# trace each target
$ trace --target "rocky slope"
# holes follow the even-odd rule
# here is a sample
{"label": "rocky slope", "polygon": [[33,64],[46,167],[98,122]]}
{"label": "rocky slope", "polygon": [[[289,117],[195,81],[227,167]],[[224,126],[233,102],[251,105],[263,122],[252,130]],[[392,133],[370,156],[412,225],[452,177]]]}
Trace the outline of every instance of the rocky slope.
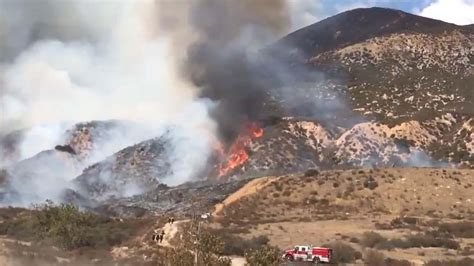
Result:
{"label": "rocky slope", "polygon": [[[67,183],[76,177],[82,172],[83,168],[96,158],[100,158],[101,154],[107,149],[107,142],[113,136],[123,134],[126,123],[117,121],[93,121],[89,122],[76,124],[65,132],[60,143],[50,150],[42,151],[30,158],[18,161],[16,161],[18,154],[23,131],[18,131],[7,135],[1,139],[3,145],[8,145],[1,148],[3,152],[10,155],[11,160],[9,164],[4,166],[4,180],[0,180],[0,202],[6,203],[15,202],[26,202],[24,203],[42,201],[46,198],[57,199],[63,195],[62,189],[66,187],[72,188],[73,184]],[[51,183],[51,186],[45,186],[46,183]],[[8,147],[8,149],[2,149]]]}
{"label": "rocky slope", "polygon": [[[245,157],[224,174],[216,168],[228,159],[237,158],[231,154],[209,158],[209,169],[204,169],[195,179],[228,180],[271,174],[289,173],[310,168],[324,169],[375,166],[439,166],[474,167],[473,101],[474,67],[474,32],[472,26],[459,26],[390,9],[370,8],[348,11],[309,26],[290,34],[263,52],[273,55],[272,61],[267,61],[269,67],[282,67],[284,74],[274,87],[266,92],[266,100],[261,103],[265,107],[258,121],[249,121],[260,124],[263,134],[244,143],[238,152]],[[87,162],[74,183],[83,194],[96,199],[134,194],[138,191],[154,191],[163,179],[173,175],[172,162],[169,155],[170,143],[166,136],[157,136],[153,139],[139,139],[140,143],[125,148],[118,152],[104,151],[103,161],[87,161],[98,150],[107,150],[98,144],[116,134],[123,134],[123,127],[115,121],[78,124],[67,133],[63,143],[45,155],[56,157],[63,153],[79,162]],[[11,136],[8,141],[1,142],[4,147],[15,142]],[[29,168],[26,163],[32,160],[17,164],[16,168]],[[214,154],[221,152],[217,146]],[[40,167],[48,167],[46,162]]]}
{"label": "rocky slope", "polygon": [[[265,136],[259,142],[278,136],[269,142],[283,145],[281,150],[277,144],[273,151],[267,144],[257,144],[267,146],[265,153],[261,147],[256,148],[268,157],[257,155],[249,160],[254,168],[268,168],[269,160],[274,160],[273,165],[288,165],[288,161],[295,160],[303,166],[348,165],[356,166],[365,165],[435,165],[434,160],[468,167],[473,165],[472,140],[472,120],[474,113],[474,33],[471,26],[459,26],[406,13],[401,11],[379,8],[367,8],[348,11],[314,24],[290,34],[277,43],[273,48],[296,65],[303,64],[314,79],[292,87],[286,95],[278,89],[270,93],[270,98],[286,108],[286,115],[296,117],[293,125],[284,127],[290,129],[301,123],[314,123],[312,127],[323,133],[308,140],[312,145],[300,140],[301,134],[294,131],[288,136],[288,130],[275,129],[282,134],[273,132],[274,126],[265,130]],[[312,163],[301,163],[301,156]],[[286,159],[282,159],[281,153],[287,153]],[[307,153],[308,146],[313,154]],[[328,131],[331,139],[328,145]],[[259,157],[261,163],[254,163]],[[285,148],[290,143],[293,148]],[[291,151],[296,149],[297,155]]]}
{"label": "rocky slope", "polygon": [[159,178],[163,178],[172,175],[171,162],[170,163],[168,152],[170,148],[165,137],[148,140],[122,150],[105,160],[87,167],[75,180],[80,191],[94,198],[106,198],[111,195],[120,196],[128,196],[136,194],[146,190],[156,188],[159,184]]}

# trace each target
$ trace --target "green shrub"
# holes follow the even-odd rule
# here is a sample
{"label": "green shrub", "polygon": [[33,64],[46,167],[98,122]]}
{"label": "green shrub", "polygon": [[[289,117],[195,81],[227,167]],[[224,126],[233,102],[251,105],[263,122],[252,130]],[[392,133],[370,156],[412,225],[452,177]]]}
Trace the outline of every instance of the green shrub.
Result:
{"label": "green shrub", "polygon": [[313,177],[319,175],[319,171],[316,169],[308,169],[304,174],[305,177]]}
{"label": "green shrub", "polygon": [[171,249],[167,249],[164,257],[166,261],[159,261],[163,263],[158,265],[171,265],[190,266],[194,266],[195,264],[195,256],[190,252],[185,250]]}
{"label": "green shrub", "polygon": [[274,247],[267,246],[263,246],[263,247],[256,249],[251,249],[245,252],[245,256],[247,263],[247,265],[252,266],[275,266],[280,265],[281,260],[280,255],[281,257],[281,253],[280,250]]}
{"label": "green shrub", "polygon": [[200,238],[197,243],[199,265],[231,266],[231,260],[225,257],[222,257],[224,249],[224,241],[219,237],[213,234],[205,233]]}
{"label": "green shrub", "polygon": [[138,226],[131,226],[126,222],[122,222],[91,213],[81,211],[75,206],[68,204],[55,205],[51,201],[47,201],[45,204],[39,205],[32,211],[27,211],[8,221],[0,226],[0,233],[5,234],[18,239],[52,244],[60,248],[67,250],[82,247],[99,247],[110,246],[118,244],[132,236]]}
{"label": "green shrub", "polygon": [[244,239],[240,237],[235,235],[226,234],[221,236],[224,242],[224,248],[223,255],[236,255],[243,256],[247,250],[251,249],[254,250],[258,249],[266,245],[269,241],[268,237],[261,235],[263,236],[254,237],[250,239]]}

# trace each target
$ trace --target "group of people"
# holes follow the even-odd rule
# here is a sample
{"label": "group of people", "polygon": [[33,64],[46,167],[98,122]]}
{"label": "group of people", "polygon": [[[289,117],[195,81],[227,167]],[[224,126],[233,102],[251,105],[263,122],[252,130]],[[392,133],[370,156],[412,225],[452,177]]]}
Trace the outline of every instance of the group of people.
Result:
{"label": "group of people", "polygon": [[164,238],[164,230],[159,231],[161,230],[156,229],[155,231],[154,229],[154,234],[152,236],[152,240],[157,242],[162,243],[162,242]]}
{"label": "group of people", "polygon": [[[154,233],[152,236],[152,240],[157,242],[161,244],[164,238],[164,230],[156,229],[155,228]],[[175,220],[173,217],[169,217],[168,219],[168,223],[170,224],[173,224]]]}

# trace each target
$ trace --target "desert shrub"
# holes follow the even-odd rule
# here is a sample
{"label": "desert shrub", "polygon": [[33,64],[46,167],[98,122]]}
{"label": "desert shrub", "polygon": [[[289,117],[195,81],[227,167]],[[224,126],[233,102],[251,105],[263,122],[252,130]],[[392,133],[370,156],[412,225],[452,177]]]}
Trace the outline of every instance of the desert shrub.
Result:
{"label": "desert shrub", "polygon": [[346,188],[346,190],[344,192],[344,197],[346,198],[352,194],[355,190],[355,186],[353,184],[349,184]]}
{"label": "desert shrub", "polygon": [[323,246],[331,248],[333,251],[333,262],[336,263],[349,263],[355,261],[355,260],[360,258],[361,256],[360,252],[356,251],[352,246],[341,241],[337,241],[325,245]]}
{"label": "desert shrub", "polygon": [[406,223],[404,224],[416,225],[418,222],[418,218],[414,217],[407,216],[405,217],[401,217],[402,222]]}
{"label": "desert shrub", "polygon": [[303,201],[304,204],[314,204],[318,203],[318,199],[315,197],[311,197],[307,198],[304,198]]}
{"label": "desert shrub", "polygon": [[385,261],[385,266],[411,266],[413,265],[410,261],[406,260],[399,260],[390,258],[386,258]]}
{"label": "desert shrub", "polygon": [[22,213],[17,216],[8,219],[4,219],[2,223],[0,223],[0,235],[7,235],[11,237],[23,240],[30,241],[35,240],[35,222],[28,213]]}
{"label": "desert shrub", "polygon": [[[190,252],[185,250],[171,249],[167,249],[165,254],[164,257],[165,261],[160,265],[175,265],[190,266],[194,266],[195,262],[195,260],[194,255]],[[162,262],[164,261],[159,261]]]}
{"label": "desert shrub", "polygon": [[319,175],[319,171],[316,169],[308,169],[304,174],[305,177],[311,177]]}
{"label": "desert shrub", "polygon": [[261,235],[263,236],[254,237],[250,239],[244,239],[238,236],[232,235],[221,235],[224,242],[224,248],[222,254],[225,255],[236,255],[243,256],[247,250],[252,249],[258,249],[267,244],[269,241],[268,237]]}
{"label": "desert shrub", "polygon": [[377,249],[391,250],[395,248],[399,248],[404,249],[409,248],[411,247],[409,241],[408,243],[405,239],[395,238],[393,239],[391,239],[377,245]]}
{"label": "desert shrub", "polygon": [[280,260],[281,253],[280,250],[274,247],[266,246],[260,247],[262,248],[248,250],[245,254],[246,262],[247,260],[247,265],[252,266],[275,266],[280,265],[281,258]]}
{"label": "desert shrub", "polygon": [[386,238],[375,232],[371,231],[372,232],[366,232],[363,234],[361,243],[364,247],[368,247],[373,248],[386,242],[387,240]]}
{"label": "desert shrub", "polygon": [[437,260],[433,260],[426,263],[425,266],[470,266],[474,265],[474,259],[468,258],[464,258],[460,260],[442,260],[444,261]]}
{"label": "desert shrub", "polygon": [[418,218],[414,217],[410,217],[409,216],[405,217],[399,217],[392,219],[390,223],[393,228],[402,228],[411,227],[415,226],[418,222]]}
{"label": "desert shrub", "polygon": [[55,205],[50,200],[44,204],[36,206],[34,211],[30,211],[3,225],[0,231],[14,238],[31,241],[35,240],[44,243],[49,243],[66,250],[82,247],[101,247],[115,245],[130,237],[135,231],[136,226],[130,226],[130,224],[91,213],[81,211],[75,206],[68,204]]}
{"label": "desert shrub", "polygon": [[390,230],[394,228],[391,224],[385,223],[377,223],[379,222],[375,223],[375,228],[379,230]]}
{"label": "desert shrub", "polygon": [[360,243],[360,240],[356,237],[351,237],[349,241],[352,243]]}
{"label": "desert shrub", "polygon": [[405,239],[401,239],[397,238],[395,239],[391,239],[376,245],[376,248],[390,250],[394,248],[399,248],[404,249],[418,247],[438,247],[452,249],[459,249],[460,246],[458,242],[452,239],[440,237],[436,237],[431,235],[419,234],[409,236]]}
{"label": "desert shrub", "polygon": [[318,201],[319,203],[319,205],[328,206],[329,204],[329,200],[325,198],[323,198]]}
{"label": "desert shrub", "polygon": [[280,192],[283,190],[283,184],[275,182],[273,183],[276,190]]}
{"label": "desert shrub", "polygon": [[409,247],[439,247],[451,249],[459,249],[460,246],[458,242],[454,240],[447,238],[438,238],[430,235],[416,234],[418,235],[409,236],[406,241],[409,245]]}
{"label": "desert shrub", "polygon": [[223,257],[224,249],[224,241],[219,237],[212,234],[206,233],[201,236],[197,242],[198,258],[199,262],[197,263],[200,265],[231,266],[231,261],[227,257]]}
{"label": "desert shrub", "polygon": [[[6,221],[12,219],[13,219],[23,212],[25,212],[25,209],[21,208],[11,207],[7,207],[5,208],[0,208],[0,220]],[[1,227],[1,223],[0,225]]]}
{"label": "desert shrub", "polygon": [[403,227],[403,222],[401,218],[399,217],[395,217],[397,218],[392,219],[390,223],[390,225],[394,228],[399,228]]}
{"label": "desert shrub", "polygon": [[440,225],[438,231],[448,233],[453,235],[457,237],[470,238],[474,238],[474,222],[470,221],[461,221],[463,222],[448,223],[444,223]]}
{"label": "desert shrub", "polygon": [[378,182],[372,177],[370,177],[364,181],[363,184],[364,187],[369,189],[372,190],[378,187]]}
{"label": "desert shrub", "polygon": [[465,256],[469,256],[474,255],[474,250],[471,250],[471,248],[467,246],[465,246],[462,250],[460,254],[461,255]]}
{"label": "desert shrub", "polygon": [[364,255],[364,264],[368,266],[380,266],[385,264],[385,257],[383,253],[376,251],[372,249],[370,249],[366,251]]}

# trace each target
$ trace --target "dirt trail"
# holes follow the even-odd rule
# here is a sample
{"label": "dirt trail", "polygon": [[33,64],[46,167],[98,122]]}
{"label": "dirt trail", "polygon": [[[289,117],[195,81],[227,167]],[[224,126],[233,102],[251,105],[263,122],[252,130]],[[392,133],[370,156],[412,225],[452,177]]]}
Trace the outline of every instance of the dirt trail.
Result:
{"label": "dirt trail", "polygon": [[215,204],[215,209],[213,213],[211,214],[214,216],[218,216],[225,206],[230,204],[244,197],[257,193],[260,189],[264,187],[273,181],[278,179],[278,177],[261,177],[263,178],[258,178],[251,181],[246,184],[241,188],[226,198],[223,202],[216,205]]}
{"label": "dirt trail", "polygon": [[30,246],[31,244],[30,242],[26,242],[7,238],[2,236],[0,236],[0,265],[3,266],[16,266],[21,265],[9,254],[9,250],[6,245],[8,243],[16,243],[27,246]]}
{"label": "dirt trail", "polygon": [[170,247],[172,248],[174,246],[170,244],[170,241],[175,237],[179,230],[178,227],[179,224],[186,223],[190,221],[188,220],[179,220],[181,221],[177,221],[171,224],[170,223],[166,223],[161,229],[161,231],[164,231],[164,237],[162,242],[158,244],[161,246]]}

